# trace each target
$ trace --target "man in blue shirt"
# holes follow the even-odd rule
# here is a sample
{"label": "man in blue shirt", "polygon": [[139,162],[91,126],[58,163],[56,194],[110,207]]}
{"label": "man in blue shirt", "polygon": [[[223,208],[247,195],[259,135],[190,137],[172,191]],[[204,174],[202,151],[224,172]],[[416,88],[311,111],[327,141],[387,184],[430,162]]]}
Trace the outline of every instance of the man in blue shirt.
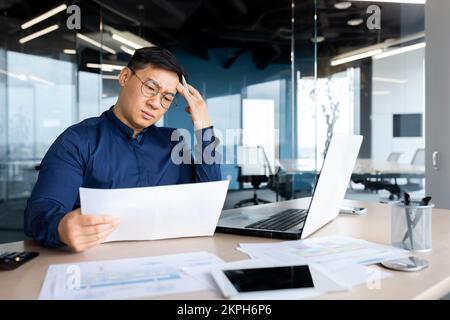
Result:
{"label": "man in blue shirt", "polygon": [[[185,72],[174,56],[167,50],[155,47],[138,49],[126,67],[121,70],[118,80],[121,88],[116,104],[98,117],[87,119],[66,129],[54,142],[40,164],[39,178],[27,203],[24,228],[27,235],[49,247],[57,247],[65,245],[77,252],[83,251],[103,242],[116,228],[120,221],[106,213],[100,216],[80,214],[79,187],[98,188],[125,188],[213,181],[221,179],[219,164],[213,161],[173,161],[179,154],[173,151],[179,142],[174,137],[175,129],[154,126],[169,108],[177,92],[188,102],[186,109],[192,120],[197,140],[197,149],[202,150],[212,149],[210,156],[215,157],[214,148],[218,141],[213,135],[206,104],[197,90],[189,85],[188,90],[180,83]],[[192,158],[189,150],[188,160]]]}

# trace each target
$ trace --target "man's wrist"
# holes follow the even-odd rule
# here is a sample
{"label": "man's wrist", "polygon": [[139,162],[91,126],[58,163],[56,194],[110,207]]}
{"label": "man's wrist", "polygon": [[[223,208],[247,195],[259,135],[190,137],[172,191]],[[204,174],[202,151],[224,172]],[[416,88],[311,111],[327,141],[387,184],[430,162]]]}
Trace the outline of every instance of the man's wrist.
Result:
{"label": "man's wrist", "polygon": [[63,219],[64,221],[64,215],[59,221],[59,222],[57,226],[57,233],[59,240],[62,244],[65,244],[64,233],[62,231],[63,227],[62,229]]}
{"label": "man's wrist", "polygon": [[194,120],[193,122],[194,128],[195,130],[199,130],[211,127],[211,123],[209,119],[202,119],[200,120]]}

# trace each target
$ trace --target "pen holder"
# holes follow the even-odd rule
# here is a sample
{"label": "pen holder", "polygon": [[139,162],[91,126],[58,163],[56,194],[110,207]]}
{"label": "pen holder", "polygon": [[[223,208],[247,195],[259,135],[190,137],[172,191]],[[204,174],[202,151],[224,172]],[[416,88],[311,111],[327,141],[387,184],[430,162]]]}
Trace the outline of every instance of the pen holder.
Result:
{"label": "pen holder", "polygon": [[391,244],[396,247],[402,248],[410,251],[423,252],[432,250],[432,209],[435,204],[422,205],[418,202],[411,201],[409,205],[399,202],[391,204]]}

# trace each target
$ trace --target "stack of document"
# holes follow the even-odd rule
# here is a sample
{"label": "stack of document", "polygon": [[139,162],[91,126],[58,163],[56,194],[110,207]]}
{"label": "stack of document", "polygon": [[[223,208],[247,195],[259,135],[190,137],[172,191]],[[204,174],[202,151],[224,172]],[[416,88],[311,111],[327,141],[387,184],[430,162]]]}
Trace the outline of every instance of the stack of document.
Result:
{"label": "stack of document", "polygon": [[276,243],[242,243],[238,249],[247,254],[253,259],[263,261],[268,265],[309,265],[314,270],[318,270],[335,284],[329,284],[315,286],[316,291],[328,292],[344,290],[349,290],[358,285],[363,284],[371,286],[383,279],[388,277],[392,274],[370,266],[383,261],[406,257],[410,255],[409,251],[354,238],[342,236],[331,236],[302,240],[280,242]]}
{"label": "stack of document", "polygon": [[192,267],[203,268],[225,263],[215,255],[204,252],[191,253],[141,258],[85,262],[74,264],[61,264],[49,266],[43,286],[40,293],[40,299],[78,300],[93,299],[128,299],[149,297],[193,291],[213,289],[214,284],[208,279],[206,274],[198,273],[194,277],[182,271],[182,268],[188,268]]}
{"label": "stack of document", "polygon": [[199,252],[129,259],[86,262],[74,264],[50,265],[40,295],[40,299],[129,299],[156,296],[202,290],[213,290],[220,294],[222,289],[212,274],[219,270],[258,268],[284,266],[308,265],[314,284],[313,288],[292,289],[273,292],[269,291],[247,292],[236,295],[233,299],[307,299],[327,292],[344,291],[361,284],[371,285],[392,274],[367,266],[381,261],[408,256],[408,251],[348,237],[335,236],[295,241],[288,241],[276,243],[241,244],[238,249],[248,254],[251,259],[226,263],[216,256],[205,252]]}
{"label": "stack of document", "polygon": [[230,299],[308,299],[328,292],[345,291],[350,290],[354,287],[363,284],[369,287],[376,288],[381,280],[391,276],[392,274],[369,265],[392,259],[404,257],[409,255],[408,251],[349,237],[338,236],[314,238],[305,240],[289,241],[274,243],[246,243],[240,244],[239,250],[248,254],[251,259],[208,266],[182,268],[185,272],[195,277],[201,274],[211,282],[216,281],[216,291],[225,292],[220,283],[210,275],[212,271],[219,270],[262,268],[284,266],[308,265],[315,288],[308,288],[270,291],[261,291],[240,293]]}
{"label": "stack of document", "polygon": [[337,266],[343,266],[351,264],[369,265],[392,259],[409,256],[409,251],[389,246],[344,236],[330,236],[293,241],[287,241],[275,243],[256,243],[258,244],[246,243],[240,244],[239,250],[247,254],[252,258],[259,258],[293,264],[322,263],[331,263]]}

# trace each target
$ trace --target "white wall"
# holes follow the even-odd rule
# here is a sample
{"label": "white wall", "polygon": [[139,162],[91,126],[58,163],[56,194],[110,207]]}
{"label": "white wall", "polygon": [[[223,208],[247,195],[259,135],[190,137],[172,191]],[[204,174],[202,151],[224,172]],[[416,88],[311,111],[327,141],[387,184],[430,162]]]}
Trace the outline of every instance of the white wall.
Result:
{"label": "white wall", "polygon": [[[426,101],[427,105],[426,112],[426,192],[433,197],[433,201],[437,207],[450,209],[450,105],[450,84],[449,80],[450,70],[450,39],[449,35],[450,27],[450,1],[446,0],[428,0],[426,6],[426,40],[427,44],[426,53]],[[440,167],[438,171],[434,169],[432,163],[432,153],[436,151],[440,152]]]}
{"label": "white wall", "polygon": [[424,113],[425,108],[424,87],[424,61],[425,49],[418,49],[413,51],[373,61],[373,79],[372,86],[373,90],[372,101],[372,158],[381,160],[385,160],[388,156],[390,152],[404,152],[398,162],[406,163],[410,163],[417,148],[424,148],[424,137],[405,137],[393,138],[393,114]]}

